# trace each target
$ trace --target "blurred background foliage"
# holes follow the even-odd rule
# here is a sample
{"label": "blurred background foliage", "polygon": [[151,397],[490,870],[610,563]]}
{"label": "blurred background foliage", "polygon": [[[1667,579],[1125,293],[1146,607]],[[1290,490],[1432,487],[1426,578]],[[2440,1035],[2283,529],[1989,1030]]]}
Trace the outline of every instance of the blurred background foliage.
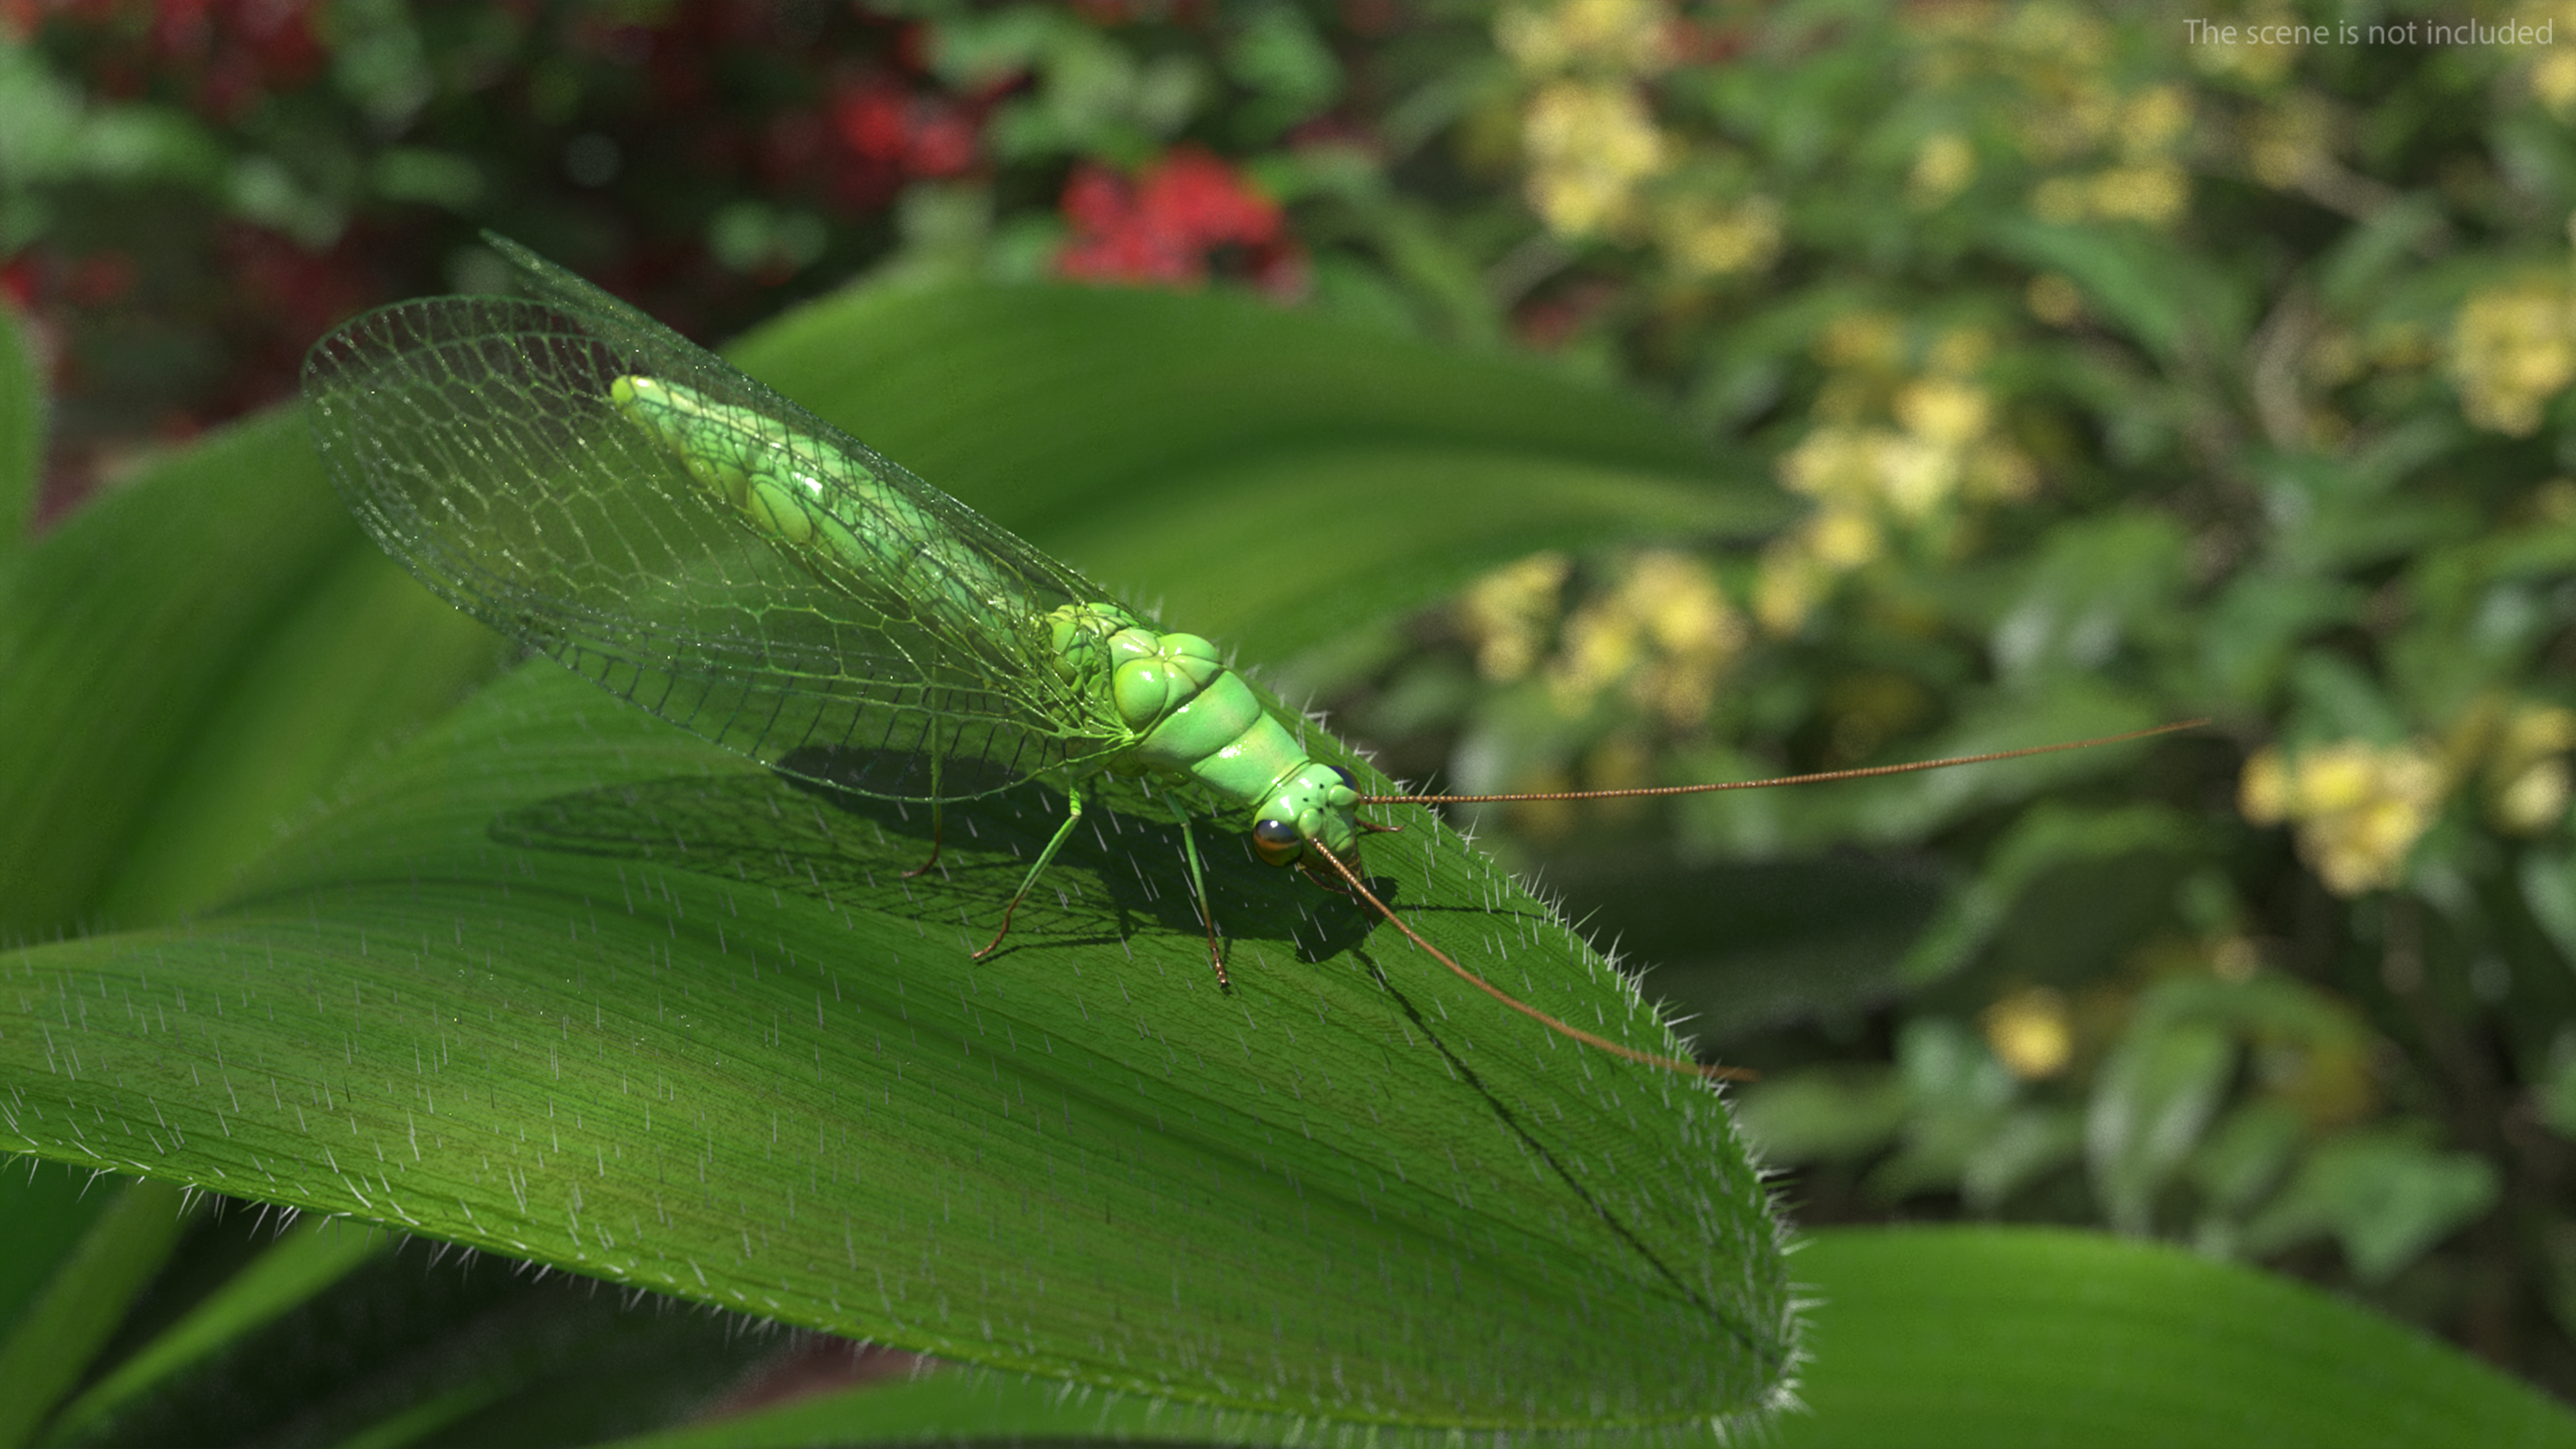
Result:
{"label": "blurred background foliage", "polygon": [[1661,3],[1649,1],[1032,4],[0,2],[0,287],[29,322],[51,385],[45,517],[213,424],[290,396],[303,349],[369,304],[506,283],[476,229],[504,231],[708,340],[850,280],[968,276],[1242,290],[1460,346],[1531,353],[1600,385],[1652,396],[1808,507],[1768,542],[1685,538],[1517,561],[1439,610],[1265,666],[1398,772],[1453,790],[1604,788],[1847,768],[2211,717],[2196,735],[2016,766],[1654,805],[1512,807],[1483,818],[1484,841],[1541,874],[1696,1018],[1704,1049],[1764,1071],[1738,1103],[1804,1221],[1965,1218],[2103,1225],[2320,1280],[2576,1398],[2576,844],[2569,827],[2576,643],[2576,4]]}

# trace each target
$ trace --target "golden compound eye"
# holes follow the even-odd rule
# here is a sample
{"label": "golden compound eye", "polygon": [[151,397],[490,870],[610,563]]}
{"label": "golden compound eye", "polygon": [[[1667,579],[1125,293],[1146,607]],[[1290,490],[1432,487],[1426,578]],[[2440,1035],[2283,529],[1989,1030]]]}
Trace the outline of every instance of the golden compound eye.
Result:
{"label": "golden compound eye", "polygon": [[1252,832],[1255,851],[1265,863],[1275,866],[1283,866],[1294,862],[1301,852],[1301,842],[1294,824],[1276,819],[1265,819],[1255,825]]}

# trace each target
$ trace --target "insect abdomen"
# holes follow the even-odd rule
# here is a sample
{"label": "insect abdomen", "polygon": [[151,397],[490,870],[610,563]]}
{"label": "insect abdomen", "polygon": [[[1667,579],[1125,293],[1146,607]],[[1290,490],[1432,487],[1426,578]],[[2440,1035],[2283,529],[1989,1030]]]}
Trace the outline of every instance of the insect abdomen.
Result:
{"label": "insect abdomen", "polygon": [[[789,545],[829,555],[871,579],[885,579],[899,592],[944,594],[948,603],[971,613],[989,613],[1016,594],[970,551],[946,544],[944,526],[854,457],[822,440],[791,431],[756,410],[715,401],[686,386],[644,376],[621,376],[610,388],[611,404],[676,458],[702,487],[738,512],[754,528]],[[842,520],[865,520],[856,528]]]}

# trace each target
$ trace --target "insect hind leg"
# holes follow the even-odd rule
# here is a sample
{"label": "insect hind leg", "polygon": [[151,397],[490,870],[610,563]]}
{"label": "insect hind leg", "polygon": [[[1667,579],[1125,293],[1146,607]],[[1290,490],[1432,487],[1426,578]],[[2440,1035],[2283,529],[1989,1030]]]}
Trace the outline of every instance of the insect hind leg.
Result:
{"label": "insect hind leg", "polygon": [[901,878],[908,880],[923,876],[935,868],[939,860],[943,844],[942,835],[944,823],[944,802],[934,801],[932,807],[933,816],[930,854],[917,866],[901,872]]}
{"label": "insect hind leg", "polygon": [[927,874],[937,865],[941,852],[944,821],[944,800],[940,798],[940,768],[945,753],[934,746],[930,756],[931,768],[932,825],[930,854],[920,865],[901,873],[903,879],[914,879]]}
{"label": "insect hind leg", "polygon": [[1005,908],[1001,922],[994,935],[984,948],[973,953],[971,959],[982,961],[997,949],[1010,928],[1017,907],[1030,893],[1048,865],[1072,833],[1082,817],[1084,804],[1080,786],[1068,786],[1068,813],[1063,823],[1046,845]]}

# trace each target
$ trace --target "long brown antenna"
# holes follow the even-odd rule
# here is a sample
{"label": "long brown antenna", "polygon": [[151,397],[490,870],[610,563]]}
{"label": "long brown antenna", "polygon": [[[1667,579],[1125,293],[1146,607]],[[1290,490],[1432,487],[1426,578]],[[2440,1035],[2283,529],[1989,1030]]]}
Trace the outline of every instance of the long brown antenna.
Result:
{"label": "long brown antenna", "polygon": [[1575,792],[1468,795],[1362,795],[1362,803],[1382,804],[1500,803],[1530,801],[1562,801],[1683,795],[1868,778],[2019,758],[2108,745],[2202,727],[2211,722],[2205,718],[2172,723],[2110,736],[1975,755],[1757,780]]}
{"label": "long brown antenna", "polygon": [[1567,1024],[1519,1001],[1464,968],[1420,935],[1368,889],[1346,863],[1319,842],[1309,840],[1305,845],[1324,859],[1351,891],[1366,901],[1417,946],[1461,978],[1507,1006],[1564,1035],[1632,1061],[1716,1080],[1755,1080],[1759,1074],[1748,1069],[1701,1064],[1643,1052]]}

